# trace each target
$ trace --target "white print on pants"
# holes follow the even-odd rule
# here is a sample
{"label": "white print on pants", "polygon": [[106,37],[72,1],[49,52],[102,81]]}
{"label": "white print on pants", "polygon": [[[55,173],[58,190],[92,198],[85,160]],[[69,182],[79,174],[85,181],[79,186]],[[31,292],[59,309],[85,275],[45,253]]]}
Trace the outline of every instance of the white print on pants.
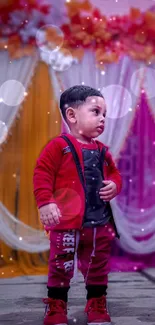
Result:
{"label": "white print on pants", "polygon": [[[66,233],[65,235],[64,233],[63,240],[63,247],[66,247],[63,250],[64,252],[69,253],[74,253],[75,249],[75,235],[73,234]],[[71,271],[74,264],[74,259],[67,261],[63,263],[65,270],[65,272],[67,272]],[[68,247],[69,246],[71,247]]]}

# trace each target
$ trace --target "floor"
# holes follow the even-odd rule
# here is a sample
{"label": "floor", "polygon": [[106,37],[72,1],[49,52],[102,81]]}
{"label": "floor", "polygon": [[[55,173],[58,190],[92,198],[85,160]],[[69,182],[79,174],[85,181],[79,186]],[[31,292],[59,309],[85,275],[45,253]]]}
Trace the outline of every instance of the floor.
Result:
{"label": "floor", "polygon": [[[112,320],[112,325],[155,325],[155,269],[149,269],[142,273],[137,272],[129,273],[119,272],[109,274],[108,305]],[[18,277],[11,279],[0,279],[0,325],[30,325],[34,324],[41,325],[43,321],[44,306],[41,298],[46,296],[46,276],[26,276],[24,277]],[[86,317],[83,311],[85,304],[85,290],[82,276],[79,274],[77,281],[72,283],[69,295],[68,311],[69,325],[75,324],[80,325],[87,325]]]}

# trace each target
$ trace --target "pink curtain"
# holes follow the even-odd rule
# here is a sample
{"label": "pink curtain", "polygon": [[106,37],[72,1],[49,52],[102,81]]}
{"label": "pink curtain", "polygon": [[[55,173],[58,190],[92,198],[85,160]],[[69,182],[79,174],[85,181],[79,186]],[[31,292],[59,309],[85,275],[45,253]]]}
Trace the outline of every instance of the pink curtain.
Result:
{"label": "pink curtain", "polygon": [[[123,178],[123,189],[121,194],[119,197],[119,204],[124,206],[127,212],[130,207],[141,209],[141,218],[143,218],[143,211],[145,211],[155,204],[155,123],[145,94],[142,94],[139,103],[134,121],[124,147],[121,153],[118,165]],[[112,255],[112,271],[121,270],[135,270],[140,268],[151,267],[155,266],[155,253],[144,255],[136,255],[128,254],[122,250],[116,241],[113,246]],[[144,239],[145,237],[145,228],[144,230]],[[135,218],[134,214],[132,218]],[[148,222],[149,224],[149,217]]]}

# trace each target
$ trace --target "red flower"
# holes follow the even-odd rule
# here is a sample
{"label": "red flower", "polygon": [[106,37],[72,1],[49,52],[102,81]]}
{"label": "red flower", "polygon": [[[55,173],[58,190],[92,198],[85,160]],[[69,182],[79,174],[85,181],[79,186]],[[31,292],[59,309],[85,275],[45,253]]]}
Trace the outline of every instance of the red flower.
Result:
{"label": "red flower", "polygon": [[68,37],[66,38],[71,37],[71,31],[69,25],[65,24],[61,26],[61,29],[65,36],[66,34],[66,36]]}
{"label": "red flower", "polygon": [[92,14],[93,18],[101,19],[102,17],[102,16],[99,10],[98,9],[94,9]]}
{"label": "red flower", "polygon": [[94,25],[91,19],[83,18],[83,22],[82,25],[85,29],[85,32],[86,30],[88,34],[92,35],[94,32]]}
{"label": "red flower", "polygon": [[40,9],[41,12],[46,15],[50,13],[51,7],[50,5],[42,5]]}
{"label": "red flower", "polygon": [[75,14],[77,15],[72,16],[70,20],[70,23],[73,24],[79,24],[77,25],[81,24],[81,19],[79,15],[80,14]]}
{"label": "red flower", "polygon": [[32,37],[29,37],[29,44],[35,46],[36,46],[36,38]]}

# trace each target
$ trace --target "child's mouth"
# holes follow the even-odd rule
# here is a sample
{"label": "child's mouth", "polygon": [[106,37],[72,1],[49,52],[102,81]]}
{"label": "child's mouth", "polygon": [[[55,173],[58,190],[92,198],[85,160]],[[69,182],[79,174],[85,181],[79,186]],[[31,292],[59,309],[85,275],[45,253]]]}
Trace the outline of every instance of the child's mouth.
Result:
{"label": "child's mouth", "polygon": [[104,126],[98,126],[97,129],[98,131],[103,132],[104,130]]}

